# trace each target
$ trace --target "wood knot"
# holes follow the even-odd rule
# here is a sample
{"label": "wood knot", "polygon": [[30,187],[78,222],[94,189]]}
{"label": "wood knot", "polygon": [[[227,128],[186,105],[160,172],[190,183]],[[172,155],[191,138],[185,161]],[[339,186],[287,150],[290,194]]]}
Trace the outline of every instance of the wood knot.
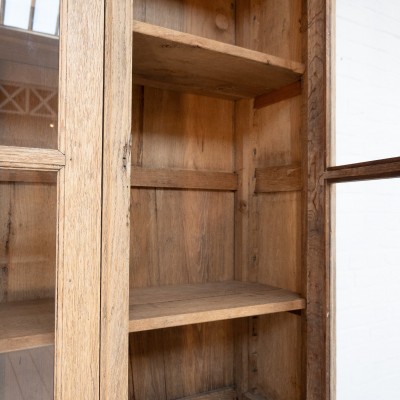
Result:
{"label": "wood knot", "polygon": [[224,14],[218,13],[216,16],[215,22],[218,29],[219,29],[222,31],[226,31],[229,27],[229,23],[228,19]]}

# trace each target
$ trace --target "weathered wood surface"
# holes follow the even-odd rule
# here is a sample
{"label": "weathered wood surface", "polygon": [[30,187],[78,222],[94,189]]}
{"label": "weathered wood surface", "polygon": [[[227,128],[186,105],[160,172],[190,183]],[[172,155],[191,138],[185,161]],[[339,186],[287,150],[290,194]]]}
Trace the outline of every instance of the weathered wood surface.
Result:
{"label": "weathered wood surface", "polygon": [[257,96],[254,100],[254,108],[257,109],[261,108],[266,107],[275,103],[283,101],[288,99],[294,97],[301,95],[301,90],[302,86],[300,81],[291,84],[263,95]]}
{"label": "weathered wood surface", "polygon": [[81,1],[75,0],[61,1],[60,36],[59,138],[59,150],[67,156],[65,166],[59,173],[58,199],[59,203],[58,234],[59,240],[57,274],[55,381],[55,399],[98,399],[100,391],[100,320],[101,244],[101,218],[102,180],[104,49],[104,1],[94,0]]}
{"label": "weathered wood surface", "polygon": [[[175,89],[204,94],[212,94],[234,99],[243,98],[250,98],[290,84],[298,80],[304,71],[304,66],[300,63],[228,44],[138,21],[133,21],[133,51],[136,56],[133,68],[133,79],[136,84],[142,84],[159,87],[166,89]],[[248,79],[249,70],[252,78]]]}
{"label": "weathered wood surface", "polygon": [[49,345],[54,343],[54,326],[55,306],[54,299],[41,299],[37,300],[33,300],[5,303],[0,304],[0,318],[1,322],[0,329],[0,353],[22,350]]}
{"label": "weathered wood surface", "polygon": [[149,168],[143,169],[133,168],[131,175],[131,187],[171,188],[182,189],[198,189],[209,190],[232,191],[237,190],[238,184],[238,179],[237,174],[225,172],[203,171],[171,169],[151,169]]}
{"label": "weathered wood surface", "polygon": [[116,1],[107,1],[105,11],[105,48],[104,93],[102,199],[102,249],[101,272],[101,314],[100,399],[126,399],[128,388],[128,368],[129,346],[128,342],[129,282],[130,218],[130,178],[131,156],[132,70],[132,31],[131,26],[132,0]]}
{"label": "weathered wood surface", "polygon": [[258,168],[255,170],[256,180],[255,193],[274,193],[281,192],[300,191],[302,188],[302,174],[300,165],[292,165],[288,166]]}
{"label": "weathered wood surface", "polygon": [[252,283],[243,283],[235,281],[227,282],[205,283],[194,285],[184,285],[149,288],[132,290],[130,296],[130,313],[129,330],[133,332],[177,326],[236,318],[301,309],[305,307],[305,300],[293,292],[269,286]]}
{"label": "weathered wood surface", "polygon": [[329,167],[327,169],[322,176],[331,183],[347,182],[357,180],[357,181],[364,180],[390,178],[400,176],[400,157],[381,160],[375,160],[366,162]]}

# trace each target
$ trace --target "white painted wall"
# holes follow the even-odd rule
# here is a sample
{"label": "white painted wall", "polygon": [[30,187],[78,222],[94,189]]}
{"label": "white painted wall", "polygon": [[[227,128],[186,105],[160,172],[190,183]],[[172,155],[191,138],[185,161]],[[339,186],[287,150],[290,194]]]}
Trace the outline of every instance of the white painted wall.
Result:
{"label": "white painted wall", "polygon": [[[337,310],[337,400],[400,400],[400,179],[387,180],[341,184],[337,186],[336,220],[337,264],[336,268]],[[336,136],[337,164],[349,163],[381,158],[400,156],[400,0],[336,0],[337,6],[337,131]]]}

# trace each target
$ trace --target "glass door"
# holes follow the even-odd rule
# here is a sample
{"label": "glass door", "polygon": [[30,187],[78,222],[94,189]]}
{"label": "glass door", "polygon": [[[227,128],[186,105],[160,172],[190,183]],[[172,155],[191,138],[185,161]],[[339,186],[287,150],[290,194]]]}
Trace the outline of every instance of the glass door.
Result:
{"label": "glass door", "polygon": [[[89,2],[50,0],[0,0],[0,279],[0,400],[41,399],[99,398],[100,301],[100,245],[103,58],[103,35],[104,23],[102,2]],[[90,19],[88,26],[81,23],[82,19]]]}
{"label": "glass door", "polygon": [[[0,229],[1,233],[0,268],[0,399],[9,400],[30,398],[35,399],[52,399],[54,390],[53,372],[54,368],[55,298],[56,293],[58,196],[57,191],[58,171],[65,163],[64,157],[58,150],[58,103],[59,69],[59,0],[33,2],[29,1],[2,0],[1,5],[0,26],[0,143],[5,162],[0,170]],[[32,166],[31,161],[41,163],[50,155],[56,158],[54,167]],[[14,162],[18,153],[23,165]],[[37,149],[43,149],[39,154]]]}

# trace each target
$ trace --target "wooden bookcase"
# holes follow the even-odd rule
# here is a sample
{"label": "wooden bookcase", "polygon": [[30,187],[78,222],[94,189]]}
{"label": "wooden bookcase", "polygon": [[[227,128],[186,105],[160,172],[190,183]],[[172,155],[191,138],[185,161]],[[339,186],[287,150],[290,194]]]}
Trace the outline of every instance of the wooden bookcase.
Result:
{"label": "wooden bookcase", "polygon": [[[28,136],[14,143],[15,135],[0,144],[0,185],[10,191],[17,185],[37,188],[38,207],[46,202],[45,188],[54,188],[51,206],[56,218],[53,225],[46,220],[37,236],[38,255],[47,254],[49,242],[44,243],[45,232],[54,234],[53,261],[43,268],[43,275],[21,274],[16,288],[4,279],[0,282],[0,354],[28,351],[55,344],[54,389],[56,399],[203,400],[329,400],[329,325],[326,319],[329,295],[325,263],[325,185],[319,178],[323,174],[326,126],[326,15],[330,12],[325,2],[314,0],[152,0],[90,1],[66,0],[62,1],[58,117],[58,140],[38,142]],[[56,63],[47,76],[53,91],[57,89]],[[46,209],[31,210],[37,220],[45,219]],[[53,53],[52,43],[42,42],[38,48]],[[17,60],[25,51],[15,48]],[[39,290],[44,281],[48,290]],[[20,199],[29,200],[27,192]]]}
{"label": "wooden bookcase", "polygon": [[133,74],[132,107],[131,200],[129,330],[130,399],[300,399],[302,382],[302,311],[307,303],[302,295],[302,267],[301,239],[302,233],[302,110],[301,81],[305,71],[302,49],[302,1],[160,1],[144,0],[133,2],[132,68]]}

